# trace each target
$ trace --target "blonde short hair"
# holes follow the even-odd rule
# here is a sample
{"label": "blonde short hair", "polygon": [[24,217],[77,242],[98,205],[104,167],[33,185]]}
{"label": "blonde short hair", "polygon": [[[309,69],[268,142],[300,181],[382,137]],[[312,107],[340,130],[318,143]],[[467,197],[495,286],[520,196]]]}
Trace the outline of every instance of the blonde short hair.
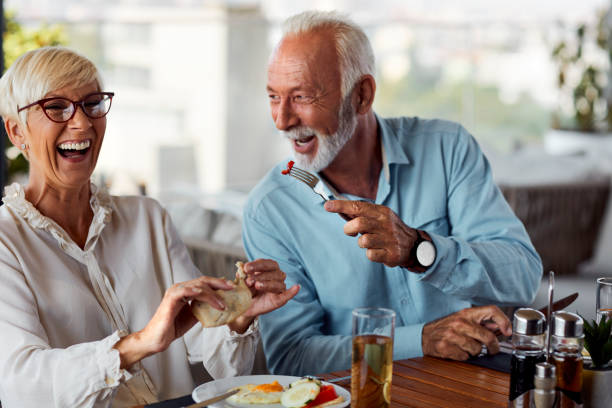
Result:
{"label": "blonde short hair", "polygon": [[24,125],[27,123],[27,109],[19,113],[17,107],[22,107],[44,98],[48,93],[68,86],[79,87],[87,85],[95,81],[101,91],[103,84],[99,71],[89,59],[67,48],[54,46],[55,47],[43,47],[23,54],[14,62],[0,79],[0,116],[12,119]]}
{"label": "blonde short hair", "polygon": [[298,35],[321,29],[330,29],[334,33],[335,45],[340,64],[341,82],[341,93],[343,98],[347,96],[361,77],[368,74],[375,76],[375,58],[370,42],[364,31],[346,15],[335,11],[306,11],[288,18],[283,24],[282,31],[283,38],[292,35]]}

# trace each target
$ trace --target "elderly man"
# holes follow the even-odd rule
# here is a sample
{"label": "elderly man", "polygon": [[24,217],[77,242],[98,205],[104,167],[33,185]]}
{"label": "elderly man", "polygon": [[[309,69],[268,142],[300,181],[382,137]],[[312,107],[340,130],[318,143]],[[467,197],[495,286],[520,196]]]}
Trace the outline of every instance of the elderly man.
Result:
{"label": "elderly man", "polygon": [[493,181],[489,164],[471,135],[457,123],[406,117],[387,120],[376,115],[372,108],[376,89],[373,51],[363,30],[337,13],[305,12],[286,20],[283,36],[269,62],[267,90],[274,124],[292,144],[297,166],[315,173],[322,180],[327,202],[294,178],[280,174],[286,162],[271,170],[252,192],[244,213],[244,242],[249,258],[273,258],[288,275],[287,281],[301,285],[301,291],[287,306],[260,318],[268,364],[272,372],[298,375],[319,373],[349,368],[351,355],[351,309],[358,307],[386,307],[397,311],[393,358],[398,359],[429,355],[462,360],[479,353],[484,344],[494,353],[499,349],[493,329],[511,334],[510,322],[496,306],[471,306],[529,304],[534,298],[541,276],[541,262],[519,220],[515,217]]}

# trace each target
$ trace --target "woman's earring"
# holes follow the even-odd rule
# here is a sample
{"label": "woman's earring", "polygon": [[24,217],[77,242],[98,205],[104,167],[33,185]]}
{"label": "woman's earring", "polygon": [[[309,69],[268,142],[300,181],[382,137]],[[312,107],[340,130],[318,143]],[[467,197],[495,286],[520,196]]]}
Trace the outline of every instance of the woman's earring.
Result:
{"label": "woman's earring", "polygon": [[26,144],[21,144],[21,150],[25,150],[26,148]]}

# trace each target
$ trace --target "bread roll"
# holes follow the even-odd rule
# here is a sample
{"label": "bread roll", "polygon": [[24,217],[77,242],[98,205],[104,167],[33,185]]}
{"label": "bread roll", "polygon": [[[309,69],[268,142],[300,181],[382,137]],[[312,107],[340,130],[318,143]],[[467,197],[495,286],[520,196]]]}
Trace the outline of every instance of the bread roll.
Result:
{"label": "bread roll", "polygon": [[223,300],[226,306],[225,310],[218,310],[206,303],[195,300],[191,302],[191,308],[192,312],[204,327],[212,327],[221,326],[231,322],[246,311],[252,305],[252,295],[250,290],[245,283],[246,275],[244,271],[242,262],[236,262],[237,269],[235,282],[236,286],[233,290],[217,290],[215,291]]}

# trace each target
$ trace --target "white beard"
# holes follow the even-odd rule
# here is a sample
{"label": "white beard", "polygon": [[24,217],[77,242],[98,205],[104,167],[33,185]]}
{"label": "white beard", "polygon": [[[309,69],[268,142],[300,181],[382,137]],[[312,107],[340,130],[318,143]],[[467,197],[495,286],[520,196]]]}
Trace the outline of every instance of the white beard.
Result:
{"label": "white beard", "polygon": [[352,137],[357,125],[357,116],[353,111],[349,94],[343,102],[338,113],[338,127],[335,133],[331,135],[326,135],[316,131],[310,127],[303,126],[286,131],[280,131],[281,135],[292,140],[296,140],[314,134],[317,139],[317,150],[314,157],[305,154],[294,152],[296,166],[307,171],[315,173],[322,171],[330,165],[344,146]]}

